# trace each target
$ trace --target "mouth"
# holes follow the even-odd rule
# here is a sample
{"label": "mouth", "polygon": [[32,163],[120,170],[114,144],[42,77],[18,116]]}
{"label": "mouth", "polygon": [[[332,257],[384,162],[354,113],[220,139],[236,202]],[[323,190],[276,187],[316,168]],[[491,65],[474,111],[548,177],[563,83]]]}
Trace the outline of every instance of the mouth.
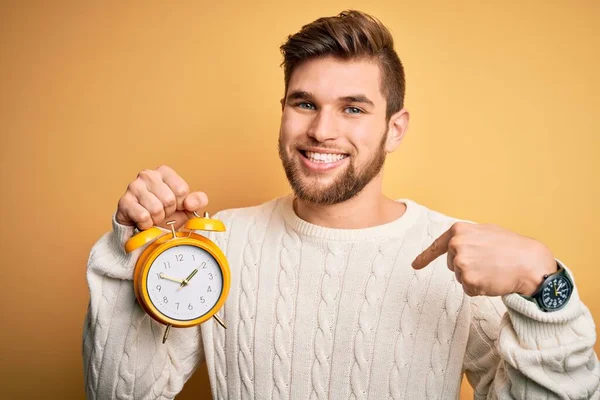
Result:
{"label": "mouth", "polygon": [[349,156],[349,154],[329,151],[331,150],[322,150],[312,149],[308,150],[302,149],[298,149],[299,152],[304,165],[306,167],[310,170],[321,171],[329,170],[337,167],[343,164]]}

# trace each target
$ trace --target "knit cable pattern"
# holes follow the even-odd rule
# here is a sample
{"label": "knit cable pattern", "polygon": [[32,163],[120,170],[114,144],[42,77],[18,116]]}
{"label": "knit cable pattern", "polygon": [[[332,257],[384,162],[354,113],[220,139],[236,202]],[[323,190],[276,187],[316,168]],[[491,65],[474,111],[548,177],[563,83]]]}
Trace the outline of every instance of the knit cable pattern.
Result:
{"label": "knit cable pattern", "polygon": [[[103,367],[103,361],[102,357],[96,356],[103,354],[107,343],[115,300],[118,296],[118,289],[115,290],[118,285],[113,282],[102,280],[98,287],[90,287],[90,293],[99,298],[95,306],[92,306],[89,311],[87,333],[93,340],[90,358],[92,360],[87,367],[87,375],[92,378],[87,380],[90,393],[98,393],[100,382],[99,376]],[[98,243],[92,250],[88,262],[88,274],[93,274],[108,269],[107,265],[114,269],[123,269],[117,262],[117,257],[106,249],[112,249],[116,254],[125,253],[116,242],[117,239],[112,232],[103,236]],[[99,291],[100,296],[96,296]]]}
{"label": "knit cable pattern", "polygon": [[[413,360],[416,335],[419,325],[419,320],[415,321],[413,317],[420,315],[420,311],[423,305],[422,301],[427,288],[426,284],[431,278],[431,269],[427,268],[418,273],[409,266],[411,273],[410,281],[405,292],[400,311],[399,325],[394,350],[394,361],[389,376],[389,398],[395,399],[406,398],[406,394],[400,390],[408,390],[408,379],[410,375],[410,368],[413,364]],[[429,222],[426,229],[425,237],[421,242],[421,251],[425,249],[432,240],[431,224]],[[417,254],[415,254],[404,261],[409,265]],[[407,349],[412,349],[410,358],[406,353]],[[410,232],[416,236],[420,232]]]}
{"label": "knit cable pattern", "polygon": [[111,319],[109,311],[112,309],[110,301],[107,297],[103,287],[100,288],[101,294],[98,310],[95,314],[92,310],[92,322],[90,328],[93,339],[94,337],[91,360],[93,361],[88,364],[88,374],[93,378],[88,380],[88,385],[96,385],[89,390],[96,394],[99,390],[100,379],[99,378],[102,367],[102,357],[98,357],[97,354],[103,354],[108,337],[108,333]]}
{"label": "knit cable pattern", "polygon": [[[227,399],[227,365],[225,351],[225,342],[227,330],[217,323],[213,322],[213,345],[215,365],[216,386],[216,397],[219,399]],[[232,230],[231,226],[227,226],[229,221],[234,220],[230,214],[227,222],[224,215],[217,213],[212,217],[218,219],[223,218],[223,221],[227,227],[227,233],[211,233],[210,238],[225,254],[229,253],[228,247],[229,239]],[[227,323],[227,316],[226,312],[227,308],[225,305],[217,314]]]}
{"label": "knit cable pattern", "polygon": [[[448,281],[444,304],[441,311],[441,314],[437,320],[436,329],[434,335],[434,340],[430,356],[430,370],[427,375],[425,388],[426,388],[426,399],[439,399],[442,394],[445,379],[449,361],[451,346],[456,329],[456,324],[463,305],[464,293],[461,285],[460,285],[453,276],[452,280]],[[453,327],[451,331],[447,328]]]}
{"label": "knit cable pattern", "polygon": [[314,345],[315,359],[313,363],[311,372],[312,378],[312,388],[311,399],[328,399],[328,388],[331,370],[331,357],[333,349],[334,331],[337,318],[337,303],[341,287],[342,276],[340,267],[348,264],[342,259],[344,256],[338,244],[329,243],[325,263],[325,269],[323,278],[321,284],[321,297],[317,313],[317,328]]}
{"label": "knit cable pattern", "polygon": [[[218,323],[213,322],[213,337],[215,357],[215,373],[217,382],[216,389],[217,398],[222,399],[227,399],[228,397],[227,387],[225,343],[226,330],[221,327]],[[227,241],[226,238],[230,235],[225,235],[221,233],[213,236],[215,242],[222,251],[226,252]],[[227,324],[226,307],[222,307],[218,314]]]}
{"label": "knit cable pattern", "polygon": [[300,262],[301,242],[299,236],[286,224],[283,239],[283,247],[281,251],[281,259],[278,280],[278,294],[275,313],[276,321],[274,333],[274,341],[275,353],[272,361],[274,378],[273,399],[290,399],[291,357],[293,341],[293,328],[295,301],[297,294],[297,276]]}
{"label": "knit cable pattern", "polygon": [[240,377],[242,382],[241,397],[250,399],[254,397],[254,336],[257,296],[258,276],[262,246],[270,217],[274,209],[275,202],[272,207],[259,207],[248,232],[248,236],[243,255],[243,264],[241,268],[239,301],[238,299],[240,318],[237,328],[238,338],[238,362]]}
{"label": "knit cable pattern", "polygon": [[351,385],[352,391],[349,398],[366,399],[368,395],[369,381],[371,376],[370,369],[374,348],[378,319],[384,295],[396,254],[403,248],[401,244],[399,248],[396,240],[390,240],[380,243],[377,254],[373,260],[369,276],[364,290],[363,299],[360,310],[358,325],[359,328],[354,339],[354,359],[351,371]]}
{"label": "knit cable pattern", "polygon": [[[135,375],[135,364],[136,358],[135,351],[137,351],[137,338],[140,326],[144,318],[150,318],[146,316],[147,317],[132,319],[132,323],[128,329],[126,342],[119,366],[119,375],[117,383],[116,391],[118,399],[123,399],[127,398],[132,399],[135,397],[134,389]],[[138,314],[144,312],[140,310],[135,310],[133,314]]]}
{"label": "knit cable pattern", "polygon": [[[489,322],[494,320],[489,316],[501,317],[494,308],[490,308],[486,302],[476,298],[470,301],[469,305],[471,309],[471,330],[482,339],[478,343],[478,348],[471,349],[467,348],[465,356],[465,366],[470,370],[472,374],[478,376],[477,380],[480,380],[481,374],[485,374],[488,368],[484,365],[480,365],[480,356],[488,352],[496,353],[495,349],[498,336],[497,326]],[[481,346],[486,348],[483,352]]]}

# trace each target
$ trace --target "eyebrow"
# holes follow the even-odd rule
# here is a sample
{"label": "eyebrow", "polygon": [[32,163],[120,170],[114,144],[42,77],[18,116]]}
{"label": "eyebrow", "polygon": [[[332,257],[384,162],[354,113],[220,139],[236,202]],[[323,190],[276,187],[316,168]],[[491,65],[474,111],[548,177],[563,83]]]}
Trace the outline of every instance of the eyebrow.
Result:
{"label": "eyebrow", "polygon": [[358,95],[353,95],[341,97],[340,100],[342,101],[356,103],[360,103],[367,104],[373,106],[374,106],[374,103],[364,95],[356,94]]}
{"label": "eyebrow", "polygon": [[309,93],[305,91],[297,90],[295,90],[291,92],[290,93],[286,98],[288,101],[292,100],[307,99],[311,99],[313,98],[312,94]]}
{"label": "eyebrow", "polygon": [[[374,103],[364,95],[360,94],[356,94],[354,95],[344,96],[339,98],[340,101],[345,102],[358,103],[367,104],[374,107]],[[312,94],[308,92],[300,90],[294,90],[286,97],[287,101],[296,100],[310,100],[314,98]]]}

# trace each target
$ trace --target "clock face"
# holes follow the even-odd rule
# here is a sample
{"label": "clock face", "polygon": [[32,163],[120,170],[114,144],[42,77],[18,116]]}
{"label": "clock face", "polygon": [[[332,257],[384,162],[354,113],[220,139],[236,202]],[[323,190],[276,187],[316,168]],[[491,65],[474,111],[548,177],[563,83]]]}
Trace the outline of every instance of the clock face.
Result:
{"label": "clock face", "polygon": [[159,312],[172,319],[182,321],[190,321],[201,317],[213,308],[220,298],[223,287],[223,278],[221,270],[215,258],[208,252],[198,247],[190,245],[179,245],[167,249],[155,259],[149,269],[146,282],[149,297],[153,305]]}
{"label": "clock face", "polygon": [[542,292],[542,301],[544,306],[549,309],[554,310],[560,309],[566,304],[572,289],[570,282],[563,276],[559,276],[547,283]]}

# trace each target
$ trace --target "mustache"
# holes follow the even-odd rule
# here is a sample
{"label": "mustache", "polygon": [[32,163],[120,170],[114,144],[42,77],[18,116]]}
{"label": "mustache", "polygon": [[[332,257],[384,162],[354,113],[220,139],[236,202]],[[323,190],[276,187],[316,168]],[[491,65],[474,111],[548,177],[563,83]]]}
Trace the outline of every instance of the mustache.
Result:
{"label": "mustache", "polygon": [[308,140],[299,141],[292,143],[291,148],[296,149],[301,148],[312,147],[316,147],[322,149],[332,150],[347,154],[351,154],[354,152],[351,150],[345,149],[338,146],[332,145],[326,142],[321,142],[312,138]]}

